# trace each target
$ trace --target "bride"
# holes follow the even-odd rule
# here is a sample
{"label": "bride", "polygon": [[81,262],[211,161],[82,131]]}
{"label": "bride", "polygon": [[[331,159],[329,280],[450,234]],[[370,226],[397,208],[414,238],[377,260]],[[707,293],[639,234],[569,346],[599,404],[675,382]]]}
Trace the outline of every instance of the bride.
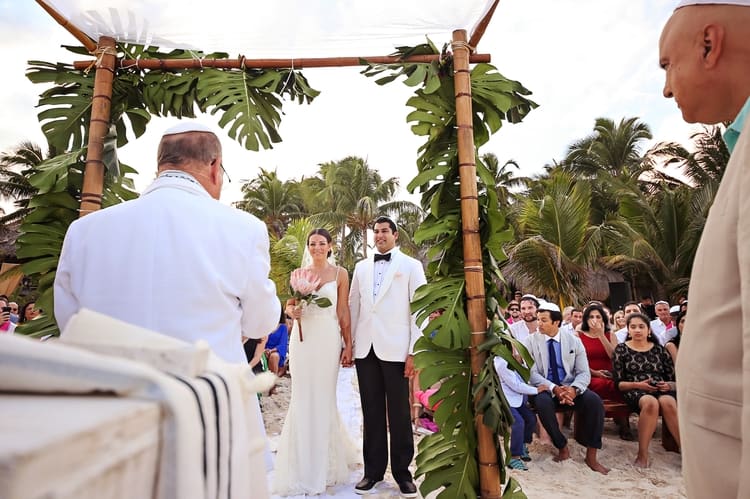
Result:
{"label": "bride", "polygon": [[[340,419],[336,402],[336,389],[339,366],[349,367],[353,365],[348,292],[349,282],[347,270],[329,263],[328,258],[331,253],[331,236],[326,229],[315,229],[308,235],[307,245],[312,261],[308,267],[320,280],[321,284],[316,294],[330,299],[333,306],[320,308],[311,303],[301,310],[294,299],[288,300],[285,312],[296,320],[290,338],[289,357],[291,376],[291,396],[289,408],[279,441],[274,480],[274,493],[281,495],[323,494],[327,486],[349,481],[348,465],[355,460],[353,445]],[[299,321],[303,325],[303,336],[300,340]]]}

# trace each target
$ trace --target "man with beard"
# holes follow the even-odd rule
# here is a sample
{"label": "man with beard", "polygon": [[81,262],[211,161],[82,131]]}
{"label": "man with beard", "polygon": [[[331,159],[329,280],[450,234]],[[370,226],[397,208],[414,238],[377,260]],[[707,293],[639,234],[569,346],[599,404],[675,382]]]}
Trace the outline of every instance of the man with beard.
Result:
{"label": "man with beard", "polygon": [[528,294],[522,296],[520,302],[520,313],[521,319],[511,325],[510,329],[511,335],[519,341],[524,342],[528,336],[538,331],[537,322],[537,309],[539,305],[538,299],[534,295]]}

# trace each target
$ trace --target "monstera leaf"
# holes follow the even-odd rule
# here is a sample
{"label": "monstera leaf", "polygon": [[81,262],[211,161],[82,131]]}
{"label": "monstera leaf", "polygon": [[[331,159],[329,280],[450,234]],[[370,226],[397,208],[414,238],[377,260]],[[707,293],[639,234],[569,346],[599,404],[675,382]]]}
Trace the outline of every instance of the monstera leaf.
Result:
{"label": "monstera leaf", "polygon": [[249,150],[258,151],[260,146],[266,149],[273,148],[271,144],[281,142],[281,137],[278,132],[282,104],[279,95],[284,94],[296,99],[311,101],[318,92],[310,88],[305,79],[293,71],[257,70],[222,71],[213,69],[204,69],[197,84],[196,93],[202,110],[209,110],[211,114],[222,113],[218,124],[223,128],[229,125],[228,135],[242,144]]}

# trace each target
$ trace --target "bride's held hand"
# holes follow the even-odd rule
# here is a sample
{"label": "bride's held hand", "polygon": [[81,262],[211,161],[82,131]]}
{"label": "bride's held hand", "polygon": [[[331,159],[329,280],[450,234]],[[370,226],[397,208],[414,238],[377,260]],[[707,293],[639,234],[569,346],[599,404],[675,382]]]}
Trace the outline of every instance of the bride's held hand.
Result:
{"label": "bride's held hand", "polygon": [[343,367],[351,367],[353,364],[352,346],[348,345],[343,348],[340,357],[340,362]]}
{"label": "bride's held hand", "polygon": [[286,315],[294,319],[300,319],[302,314],[302,308],[301,306],[293,305],[287,305],[285,309],[285,311]]}

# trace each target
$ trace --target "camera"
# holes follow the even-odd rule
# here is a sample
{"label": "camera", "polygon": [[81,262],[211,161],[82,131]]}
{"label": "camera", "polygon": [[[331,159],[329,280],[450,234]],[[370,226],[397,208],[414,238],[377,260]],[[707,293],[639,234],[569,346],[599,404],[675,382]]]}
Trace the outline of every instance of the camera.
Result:
{"label": "camera", "polygon": [[3,306],[5,307],[2,307],[2,312],[5,313],[10,313],[11,311],[11,307],[7,306]]}
{"label": "camera", "polygon": [[657,385],[661,382],[653,379],[650,379],[649,382],[650,385],[654,387],[659,386]]}

